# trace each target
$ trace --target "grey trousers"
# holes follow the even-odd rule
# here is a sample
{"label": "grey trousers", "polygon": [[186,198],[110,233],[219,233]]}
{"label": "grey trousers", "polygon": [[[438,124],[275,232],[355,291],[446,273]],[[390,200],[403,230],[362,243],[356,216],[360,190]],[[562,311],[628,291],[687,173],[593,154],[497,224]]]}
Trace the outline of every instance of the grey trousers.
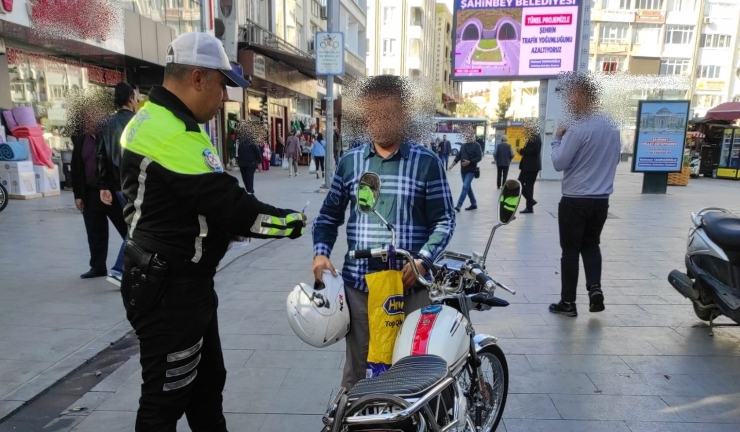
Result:
{"label": "grey trousers", "polygon": [[[366,377],[367,362],[369,339],[368,308],[368,294],[348,286],[345,290],[350,313],[351,324],[349,332],[345,338],[346,344],[346,356],[342,381],[342,386],[348,389],[352,388],[358,381]],[[406,315],[425,306],[430,303],[427,289],[422,289],[414,293],[406,296],[404,302],[404,311]]]}

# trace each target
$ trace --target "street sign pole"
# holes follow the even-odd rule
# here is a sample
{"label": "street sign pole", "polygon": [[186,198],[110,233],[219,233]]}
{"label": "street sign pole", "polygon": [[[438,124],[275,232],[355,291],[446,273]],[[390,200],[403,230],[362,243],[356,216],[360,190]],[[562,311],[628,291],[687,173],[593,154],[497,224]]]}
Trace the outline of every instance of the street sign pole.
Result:
{"label": "street sign pole", "polygon": [[325,179],[322,189],[329,190],[331,186],[335,166],[334,155],[334,105],[335,98],[334,93],[334,76],[344,75],[344,40],[343,33],[338,32],[339,8],[339,0],[327,0],[327,32],[317,33],[315,37],[316,61],[316,69],[317,75],[326,75],[326,132]]}

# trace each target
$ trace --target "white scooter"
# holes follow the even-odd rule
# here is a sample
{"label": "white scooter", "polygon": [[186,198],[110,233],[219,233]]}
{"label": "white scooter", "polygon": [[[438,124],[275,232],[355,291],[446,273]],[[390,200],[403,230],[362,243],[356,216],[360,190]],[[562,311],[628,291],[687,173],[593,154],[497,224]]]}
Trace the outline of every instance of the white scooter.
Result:
{"label": "white scooter", "polygon": [[[493,295],[497,286],[515,295],[515,292],[492,279],[485,271],[485,260],[496,229],[513,221],[520,199],[521,185],[517,180],[508,180],[502,189],[500,198],[499,223],[493,228],[484,254],[472,256],[446,251],[433,263],[418,254],[388,246],[379,249],[350,251],[350,257],[356,259],[381,259],[385,261],[395,256],[408,262],[418,259],[425,260],[428,267],[433,269],[431,281],[424,279],[412,264],[419,283],[428,289],[431,305],[408,315],[395,342],[392,365],[388,371],[379,376],[362,380],[350,390],[340,389],[329,405],[323,420],[327,432],[381,431],[396,432],[494,431],[501,420],[508,392],[508,369],[505,357],[494,336],[476,334],[470,319],[470,311],[509,306],[508,302]],[[394,234],[393,227],[376,212],[375,203],[379,195],[380,179],[376,173],[364,173],[358,189],[358,206],[363,213],[374,213]]]}

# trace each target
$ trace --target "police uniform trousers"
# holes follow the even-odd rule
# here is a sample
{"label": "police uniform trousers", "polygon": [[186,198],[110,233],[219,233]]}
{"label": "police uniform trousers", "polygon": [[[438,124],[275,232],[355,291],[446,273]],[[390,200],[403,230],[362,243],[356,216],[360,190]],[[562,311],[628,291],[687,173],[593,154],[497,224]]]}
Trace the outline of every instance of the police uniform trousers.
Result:
{"label": "police uniform trousers", "polygon": [[136,266],[127,255],[124,261],[124,271],[121,290],[127,317],[139,338],[143,381],[135,428],[135,432],[175,432],[177,421],[185,414],[192,432],[227,432],[222,406],[222,393],[225,383],[226,375],[217,321],[217,311],[218,301],[212,278],[201,279],[177,275],[167,276],[162,287],[145,287],[160,290],[153,305],[137,304],[136,291],[142,289],[140,281],[132,271]]}

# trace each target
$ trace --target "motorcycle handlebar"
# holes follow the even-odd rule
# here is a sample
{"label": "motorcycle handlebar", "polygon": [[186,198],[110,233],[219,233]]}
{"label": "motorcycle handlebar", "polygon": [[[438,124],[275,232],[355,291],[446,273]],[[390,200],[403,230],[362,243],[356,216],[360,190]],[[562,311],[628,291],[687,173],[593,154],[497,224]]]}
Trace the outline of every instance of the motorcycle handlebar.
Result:
{"label": "motorcycle handlebar", "polygon": [[496,282],[481,269],[477,266],[471,269],[471,273],[479,284],[484,287],[485,290],[490,292],[495,288]]}
{"label": "motorcycle handlebar", "polygon": [[364,249],[366,250],[357,250],[351,251],[350,250],[349,255],[351,259],[366,259],[373,258],[372,250],[368,249]]}
{"label": "motorcycle handlebar", "polygon": [[[382,248],[375,248],[377,249],[366,250],[355,250],[349,251],[349,257],[352,259],[386,258],[388,253],[388,249]],[[416,265],[410,265],[416,277],[418,283],[428,288],[432,287],[432,283],[424,278],[420,273]],[[402,249],[396,249],[395,251],[397,255],[404,258],[409,264],[415,261],[411,254],[407,251]]]}

